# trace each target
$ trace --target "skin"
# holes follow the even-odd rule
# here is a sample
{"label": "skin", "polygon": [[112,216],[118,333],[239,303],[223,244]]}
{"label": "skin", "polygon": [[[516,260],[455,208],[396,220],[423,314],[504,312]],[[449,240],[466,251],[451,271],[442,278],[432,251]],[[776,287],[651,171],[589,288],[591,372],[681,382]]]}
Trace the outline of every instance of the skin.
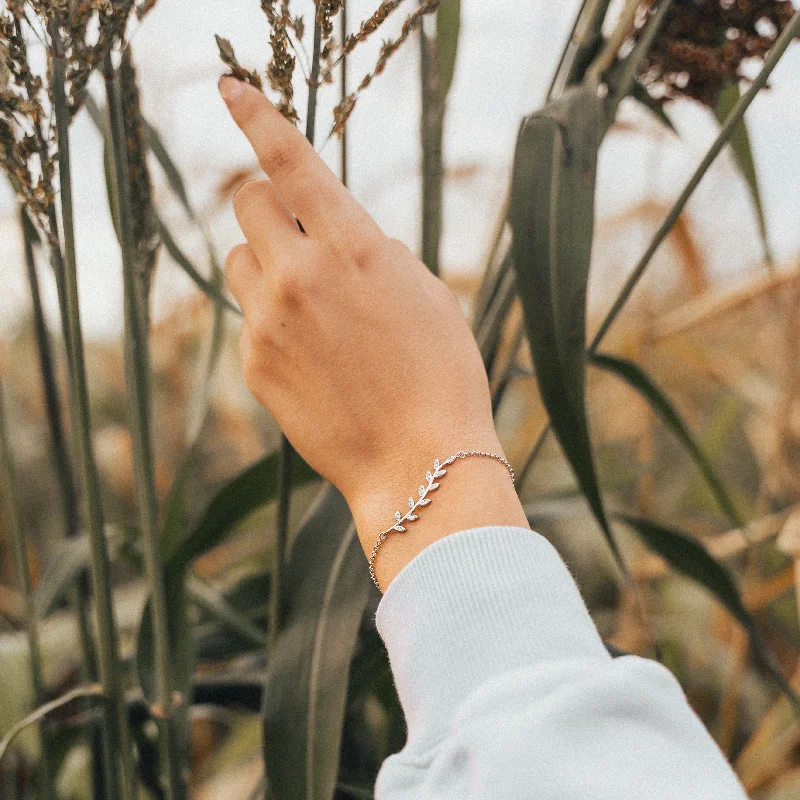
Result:
{"label": "skin", "polygon": [[[300,134],[257,89],[228,76],[220,81],[220,92],[233,118],[251,144],[267,178],[248,182],[236,193],[233,207],[247,243],[234,247],[226,261],[226,279],[245,316],[240,339],[244,379],[256,398],[270,411],[302,458],[341,491],[351,509],[366,556],[370,553],[379,533],[393,524],[394,510],[407,511],[407,497],[414,496],[432,462],[463,450],[483,450],[504,455],[493,424],[488,381],[476,344],[454,296],[400,241],[387,237]],[[374,566],[384,591],[401,569],[425,547],[452,532],[487,525],[529,525],[506,469],[496,461],[470,457],[453,463],[426,507],[404,533],[392,532],[382,545]]]}

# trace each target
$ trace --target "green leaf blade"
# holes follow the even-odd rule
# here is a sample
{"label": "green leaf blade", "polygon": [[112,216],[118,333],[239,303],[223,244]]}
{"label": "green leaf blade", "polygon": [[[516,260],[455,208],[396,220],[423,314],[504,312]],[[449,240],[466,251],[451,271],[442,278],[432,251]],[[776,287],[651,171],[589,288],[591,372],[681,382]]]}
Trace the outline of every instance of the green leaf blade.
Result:
{"label": "green leaf blade", "polygon": [[[755,162],[748,130],[744,118],[736,127],[730,136],[729,143],[737,166],[747,186],[755,212],[765,260],[769,266],[774,262],[770,246],[765,215],[762,202]],[[738,84],[731,81],[722,91],[714,110],[715,117],[719,123],[723,124],[741,96]]]}
{"label": "green leaf blade", "polygon": [[597,157],[602,131],[602,104],[591,83],[572,89],[524,122],[519,134],[515,156],[509,216],[513,235],[512,250],[518,288],[540,391],[553,428],[581,488],[624,573],[624,565],[608,522],[596,475],[585,409],[585,365],[586,297],[594,228],[594,199]]}
{"label": "green leaf blade", "polygon": [[643,396],[662,421],[682,443],[700,470],[706,482],[713,493],[720,507],[734,527],[743,528],[745,524],[725,486],[718,477],[709,459],[670,400],[642,368],[630,360],[606,354],[596,353],[589,356],[592,364],[618,377]]}
{"label": "green leaf blade", "polygon": [[697,541],[681,531],[658,524],[651,521],[619,513],[618,518],[635,531],[649,547],[677,571],[704,587],[730,612],[748,634],[754,655],[775,681],[800,710],[800,701],[784,676],[744,604],[732,574],[720,563]]}
{"label": "green leaf blade", "polygon": [[[178,525],[161,537],[161,562],[170,567],[186,566],[199,556],[218,544],[241,522],[251,513],[275,498],[277,493],[278,453],[273,453],[256,462],[241,472],[219,490],[210,502],[201,518],[190,532]],[[295,487],[305,484],[319,476],[298,457],[293,477]]]}
{"label": "green leaf blade", "polygon": [[652,97],[647,88],[637,81],[635,81],[630,92],[630,96],[649,112],[658,121],[672,133],[677,135],[677,131],[671,119],[666,112],[663,103]]}
{"label": "green leaf blade", "polygon": [[241,317],[241,312],[223,293],[220,285],[215,281],[209,280],[204,277],[181,248],[161,217],[156,213],[156,222],[160,239],[170,256],[189,278],[211,301]]}
{"label": "green leaf blade", "polygon": [[296,536],[287,570],[283,601],[285,605],[284,624],[269,658],[263,708],[264,758],[272,795],[287,800],[332,798],[336,787],[349,672],[358,633],[371,586],[364,564],[363,553],[345,501],[334,487],[326,486]]}

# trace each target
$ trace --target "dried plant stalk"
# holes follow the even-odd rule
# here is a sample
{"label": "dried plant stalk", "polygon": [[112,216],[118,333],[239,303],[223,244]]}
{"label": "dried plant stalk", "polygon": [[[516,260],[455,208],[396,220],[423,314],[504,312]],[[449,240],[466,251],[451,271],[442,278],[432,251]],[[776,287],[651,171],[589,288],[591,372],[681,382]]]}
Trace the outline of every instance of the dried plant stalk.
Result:
{"label": "dried plant stalk", "polygon": [[362,22],[357,32],[352,34],[343,33],[342,38],[341,51],[338,56],[334,59],[334,48],[328,43],[323,47],[322,58],[325,68],[322,72],[319,83],[328,83],[332,81],[333,69],[337,66],[355,49],[357,45],[366,41],[370,35],[379,29],[392,13],[402,4],[403,0],[389,0],[382,3],[371,16]]}
{"label": "dried plant stalk", "polygon": [[[334,37],[334,17],[342,11],[343,0],[320,0],[316,4],[314,53],[311,72],[306,79],[311,92],[332,81],[334,68],[361,43],[371,36],[401,4],[403,0],[386,0],[380,4],[373,14],[361,23],[357,32],[352,34],[342,33],[342,41],[337,43]],[[283,115],[294,123],[300,120],[294,104],[293,81],[296,63],[291,31],[300,42],[305,30],[302,17],[291,17],[289,0],[261,0],[261,7],[270,26],[270,41],[272,57],[265,71],[270,87],[280,95],[277,106]],[[370,85],[373,79],[382,73],[391,57],[420,25],[424,16],[437,11],[441,0],[423,0],[420,4],[406,19],[397,38],[384,42],[373,70],[364,77],[354,92],[343,97],[334,111],[334,123],[330,135],[341,134],[343,126],[353,109],[360,93]],[[229,69],[231,75],[263,90],[260,76],[254,71],[245,69],[237,60],[230,42],[217,36],[221,59]]]}
{"label": "dried plant stalk", "polygon": [[[85,100],[87,81],[93,69],[123,38],[132,10],[144,13],[146,7],[127,0],[112,3],[93,0],[82,2],[31,2],[7,2],[0,15],[0,161],[23,205],[47,237],[59,295],[65,344],[70,364],[70,391],[75,423],[73,434],[79,459],[86,511],[84,521],[91,533],[93,578],[99,634],[98,653],[110,714],[103,725],[105,764],[103,784],[116,797],[130,797],[135,788],[119,662],[111,587],[96,466],[92,446],[82,338],[79,321],[72,213],[68,125]],[[45,41],[49,57],[47,82],[30,68],[25,33]],[[66,259],[62,253],[55,197],[56,155],[58,161],[59,185]],[[87,672],[93,672],[93,655],[84,647]]]}
{"label": "dried plant stalk", "polygon": [[340,10],[343,4],[343,0],[318,0],[317,5],[316,20],[321,30],[321,34],[323,41],[330,39],[333,33],[333,19]]}
{"label": "dried plant stalk", "polygon": [[373,33],[379,29],[388,18],[401,4],[404,0],[385,0],[368,19],[362,22],[359,29],[356,33],[348,35],[344,40],[342,52],[343,56],[351,53],[359,43],[364,42]]}
{"label": "dried plant stalk", "polygon": [[70,361],[70,401],[76,423],[73,433],[75,450],[78,454],[84,498],[85,518],[90,535],[92,579],[96,597],[96,615],[99,633],[98,640],[99,669],[108,704],[103,730],[106,764],[105,777],[109,792],[123,798],[132,798],[134,791],[132,748],[119,659],[117,628],[114,614],[112,585],[98,470],[92,442],[92,428],[77,280],[68,126],[69,111],[65,88],[66,64],[62,54],[60,30],[56,19],[51,22],[53,76],[52,81],[53,105],[57,130],[60,191],[65,247],[65,315],[64,326]]}
{"label": "dried plant stalk", "polygon": [[218,47],[220,58],[229,70],[232,77],[249,84],[261,90],[263,87],[261,79],[257,72],[248,70],[241,66],[236,57],[230,41],[222,37],[215,35],[216,42]]}
{"label": "dried plant stalk", "polygon": [[54,204],[53,181],[55,166],[52,150],[52,134],[48,127],[42,79],[31,70],[22,25],[22,8],[10,4],[0,15],[0,145],[0,161],[20,201],[35,219],[42,230],[49,231],[49,210]]}
{"label": "dried plant stalk", "polygon": [[156,264],[159,246],[158,228],[153,200],[151,179],[147,161],[148,143],[147,127],[141,113],[140,101],[135,71],[129,49],[125,48],[120,65],[119,78],[122,105],[125,110],[124,119],[128,178],[131,198],[131,208],[137,210],[131,216],[135,269],[141,306],[145,323],[149,320],[149,300],[152,277]]}
{"label": "dried plant stalk", "polygon": [[420,26],[425,15],[436,12],[440,4],[440,0],[424,0],[406,19],[397,38],[388,40],[382,45],[376,64],[372,71],[366,74],[355,91],[343,99],[334,110],[334,123],[330,135],[338,135],[354,108],[359,95],[364,90],[370,85],[373,80],[383,72],[389,60],[408,38],[411,33]]}
{"label": "dried plant stalk", "polygon": [[[131,163],[131,156],[143,158],[141,137],[135,136],[142,120],[135,116],[138,106],[138,93],[130,84],[133,80],[132,67],[127,68],[128,85],[123,85],[124,63],[119,73],[115,72],[109,54],[103,66],[108,104],[112,151],[112,183],[122,256],[125,315],[124,341],[125,345],[126,381],[134,465],[134,480],[143,551],[151,598],[156,689],[158,739],[163,786],[167,800],[180,800],[186,796],[186,788],[182,779],[183,763],[179,746],[181,738],[176,720],[170,654],[169,621],[170,611],[167,603],[163,568],[159,554],[158,499],[155,484],[155,462],[152,430],[148,315],[143,307],[148,299],[142,282],[150,278],[140,273],[141,242],[136,238],[142,227],[133,210],[137,192],[145,191],[149,200],[149,178],[141,176],[142,165]],[[133,120],[127,119],[129,109],[122,106],[126,96],[136,101]],[[139,181],[138,187],[131,183],[132,175]]]}
{"label": "dried plant stalk", "polygon": [[261,5],[270,26],[270,43],[272,54],[266,72],[271,88],[279,93],[280,99],[277,106],[283,115],[293,123],[297,123],[299,117],[294,104],[293,76],[297,60],[291,51],[291,43],[289,31],[293,29],[300,40],[305,29],[301,19],[293,20],[290,13],[288,0],[282,0],[280,10],[276,12],[276,3],[272,0],[262,0]]}

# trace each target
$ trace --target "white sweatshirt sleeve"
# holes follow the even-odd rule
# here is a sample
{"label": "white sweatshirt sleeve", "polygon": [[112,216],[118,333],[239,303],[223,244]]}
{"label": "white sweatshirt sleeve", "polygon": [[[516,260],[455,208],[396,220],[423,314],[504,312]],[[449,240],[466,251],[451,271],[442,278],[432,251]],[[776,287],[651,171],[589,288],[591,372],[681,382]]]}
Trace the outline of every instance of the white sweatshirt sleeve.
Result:
{"label": "white sweatshirt sleeve", "polygon": [[376,785],[376,800],[741,800],[746,796],[728,763],[691,708],[674,676],[660,664],[634,656],[610,658],[591,620],[572,577],[553,547],[537,533],[517,527],[486,527],[464,531],[443,538],[421,552],[397,575],[379,604],[375,622],[388,651],[393,675],[408,727],[407,745],[383,763]]}

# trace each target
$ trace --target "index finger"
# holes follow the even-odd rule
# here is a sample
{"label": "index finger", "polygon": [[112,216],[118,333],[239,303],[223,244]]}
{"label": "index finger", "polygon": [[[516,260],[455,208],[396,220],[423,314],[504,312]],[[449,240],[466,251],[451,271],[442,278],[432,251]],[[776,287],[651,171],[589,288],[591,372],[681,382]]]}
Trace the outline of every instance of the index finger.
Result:
{"label": "index finger", "polygon": [[219,81],[220,92],[233,118],[250,142],[262,168],[290,209],[301,222],[304,229],[312,237],[334,231],[352,230],[354,225],[367,232],[378,227],[365,209],[357,202],[316,152],[305,136],[280,113],[260,90],[229,76],[225,76]]}

